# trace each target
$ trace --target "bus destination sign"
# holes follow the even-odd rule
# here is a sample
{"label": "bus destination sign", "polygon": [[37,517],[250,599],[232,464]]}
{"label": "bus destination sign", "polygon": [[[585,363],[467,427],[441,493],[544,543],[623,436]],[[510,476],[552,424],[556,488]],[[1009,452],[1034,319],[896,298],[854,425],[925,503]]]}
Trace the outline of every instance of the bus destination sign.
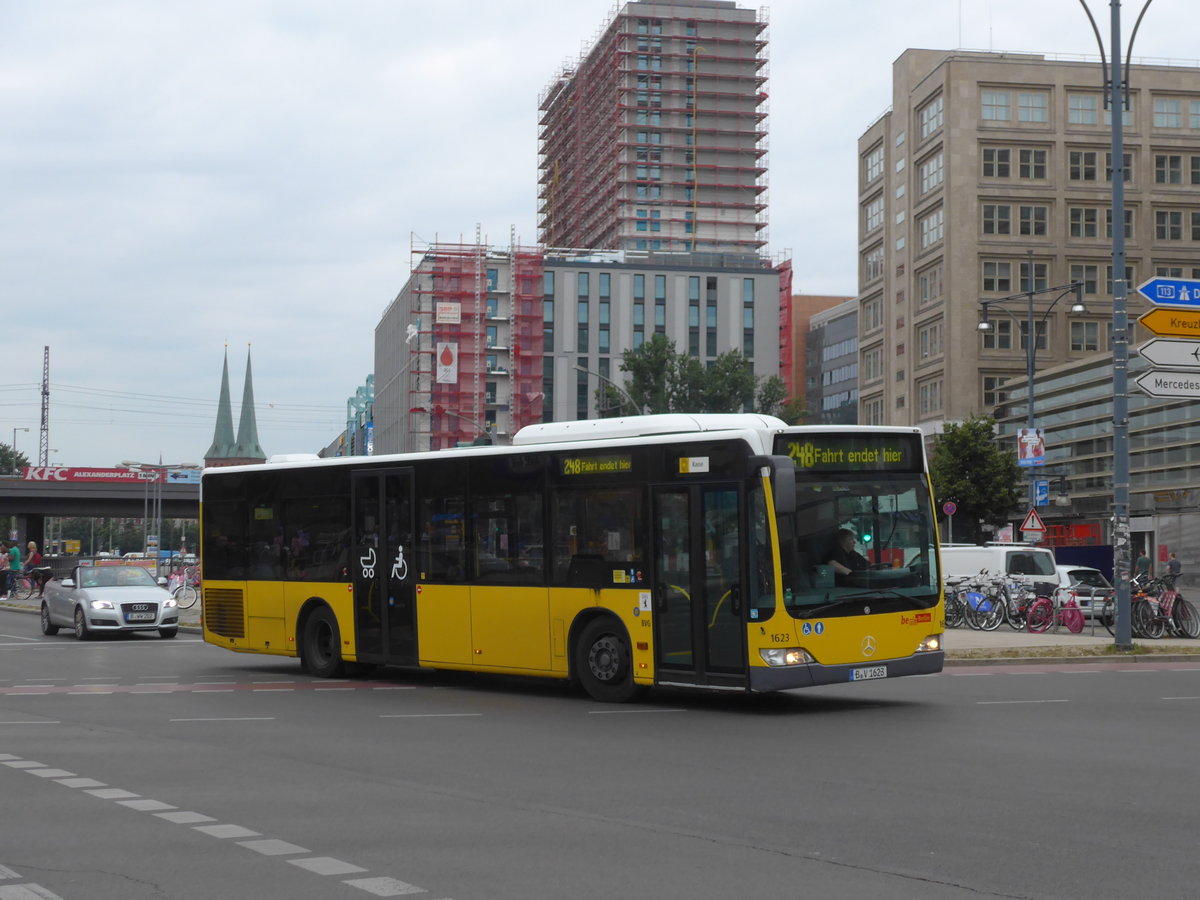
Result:
{"label": "bus destination sign", "polygon": [[818,434],[810,436],[783,435],[776,438],[776,452],[790,456],[798,470],[819,472],[890,471],[921,471],[920,447],[915,438],[906,435]]}
{"label": "bus destination sign", "polygon": [[562,458],[562,475],[569,476],[604,475],[627,473],[632,471],[632,456],[627,454],[605,456],[567,457]]}

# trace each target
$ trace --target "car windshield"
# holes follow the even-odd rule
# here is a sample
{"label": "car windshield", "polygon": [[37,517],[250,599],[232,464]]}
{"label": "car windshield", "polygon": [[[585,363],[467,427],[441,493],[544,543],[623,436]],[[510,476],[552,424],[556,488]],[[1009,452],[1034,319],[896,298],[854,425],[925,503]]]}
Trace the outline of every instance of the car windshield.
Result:
{"label": "car windshield", "polygon": [[1070,585],[1082,585],[1087,587],[1104,588],[1110,588],[1111,586],[1103,574],[1097,570],[1091,569],[1073,569],[1068,572],[1068,577]]}
{"label": "car windshield", "polygon": [[80,569],[78,583],[81,588],[140,586],[156,586],[156,582],[149,572],[141,566],[104,566]]}

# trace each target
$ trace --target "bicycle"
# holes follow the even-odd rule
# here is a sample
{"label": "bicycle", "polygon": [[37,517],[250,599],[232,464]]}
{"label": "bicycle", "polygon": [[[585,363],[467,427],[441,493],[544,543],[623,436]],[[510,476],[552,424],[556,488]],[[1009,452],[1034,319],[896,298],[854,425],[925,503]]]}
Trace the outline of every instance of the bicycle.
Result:
{"label": "bicycle", "polygon": [[191,609],[200,598],[200,575],[198,566],[186,566],[177,570],[168,577],[168,590],[175,599],[179,609]]}
{"label": "bicycle", "polygon": [[36,567],[28,571],[20,573],[14,576],[12,589],[9,595],[15,600],[26,600],[33,596],[35,592],[39,595],[44,592],[45,582],[49,580],[52,571],[51,567]]}
{"label": "bicycle", "polygon": [[1069,596],[1065,602],[1056,594],[1052,597],[1039,597],[1030,607],[1027,614],[1027,628],[1032,633],[1042,633],[1053,627],[1055,631],[1061,626],[1065,626],[1073,634],[1081,634],[1085,625],[1085,618],[1074,596]]}

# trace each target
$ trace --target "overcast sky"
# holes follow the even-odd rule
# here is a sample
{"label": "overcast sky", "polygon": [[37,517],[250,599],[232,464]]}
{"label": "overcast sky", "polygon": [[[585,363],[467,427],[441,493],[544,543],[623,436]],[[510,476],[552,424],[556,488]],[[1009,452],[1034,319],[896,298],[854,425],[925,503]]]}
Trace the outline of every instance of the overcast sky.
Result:
{"label": "overcast sky", "polygon": [[[611,0],[32,0],[0,0],[0,366],[0,438],[26,454],[37,460],[44,345],[50,347],[50,463],[100,467],[131,460],[199,463],[212,439],[223,352],[228,345],[236,424],[248,344],[252,346],[259,437],[267,454],[319,450],[345,426],[346,402],[372,369],[374,327],[410,272],[412,241],[472,241],[477,225],[489,242],[506,246],[513,226],[521,243],[536,243],[537,98],[556,72],[588,46],[615,7]],[[782,0],[769,7],[769,234],[772,254],[792,252],[797,292],[852,295],[856,290],[856,140],[890,104],[890,64],[908,47],[994,49],[1096,55],[1096,41],[1078,0]],[[1139,29],[1135,57],[1196,59],[1194,0],[1157,0]],[[1108,44],[1109,3],[1088,0]],[[1141,7],[1140,0],[1123,8],[1127,36]]]}

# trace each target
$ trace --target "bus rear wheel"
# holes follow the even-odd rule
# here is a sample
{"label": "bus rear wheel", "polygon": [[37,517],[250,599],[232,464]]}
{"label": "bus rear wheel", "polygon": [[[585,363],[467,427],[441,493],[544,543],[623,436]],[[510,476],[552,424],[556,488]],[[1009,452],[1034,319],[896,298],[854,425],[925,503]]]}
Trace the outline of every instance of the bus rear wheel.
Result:
{"label": "bus rear wheel", "polygon": [[335,616],[328,607],[321,607],[313,612],[305,622],[301,644],[302,652],[301,657],[304,670],[315,677],[332,678],[341,676],[345,670],[340,651],[340,634]]}
{"label": "bus rear wheel", "polygon": [[593,698],[602,702],[628,703],[643,693],[645,689],[634,683],[632,677],[632,660],[628,639],[622,627],[612,618],[600,618],[592,621],[583,628],[575,647],[575,670],[584,689]]}

